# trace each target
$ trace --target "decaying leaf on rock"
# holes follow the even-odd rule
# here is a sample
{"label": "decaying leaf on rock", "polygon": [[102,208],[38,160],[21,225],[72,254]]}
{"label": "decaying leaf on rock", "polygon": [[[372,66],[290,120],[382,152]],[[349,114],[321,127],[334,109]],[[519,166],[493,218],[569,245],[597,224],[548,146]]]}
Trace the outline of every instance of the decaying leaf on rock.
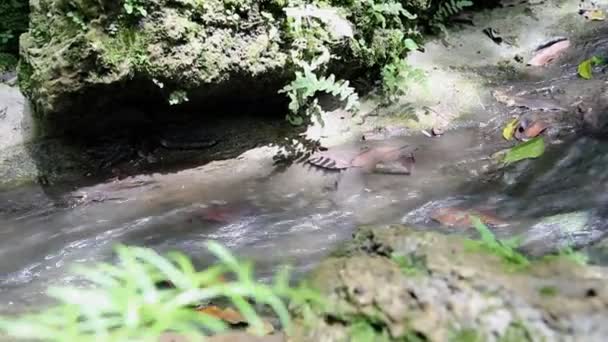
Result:
{"label": "decaying leaf on rock", "polygon": [[536,49],[535,53],[528,63],[529,66],[545,66],[549,64],[561,56],[571,45],[569,40],[565,38],[558,38],[542,45]]}
{"label": "decaying leaf on rock", "polygon": [[536,137],[543,133],[549,127],[548,123],[542,120],[537,120],[533,121],[522,120],[518,124],[514,132],[514,137],[521,141],[526,141]]}
{"label": "decaying leaf on rock", "polygon": [[483,223],[494,226],[501,226],[506,224],[506,222],[498,218],[492,213],[486,210],[467,209],[456,207],[444,207],[436,210],[430,215],[432,219],[447,227],[466,228],[472,227],[471,217],[474,216],[479,218]]}

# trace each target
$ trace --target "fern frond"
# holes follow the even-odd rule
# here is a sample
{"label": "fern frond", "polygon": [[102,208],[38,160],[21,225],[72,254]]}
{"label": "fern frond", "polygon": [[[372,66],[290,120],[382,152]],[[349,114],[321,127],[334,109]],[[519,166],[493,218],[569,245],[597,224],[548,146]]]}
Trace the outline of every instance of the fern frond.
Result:
{"label": "fern frond", "polygon": [[433,17],[433,21],[437,23],[442,23],[448,18],[459,13],[466,8],[472,6],[473,2],[469,0],[447,0],[440,4],[438,8]]}

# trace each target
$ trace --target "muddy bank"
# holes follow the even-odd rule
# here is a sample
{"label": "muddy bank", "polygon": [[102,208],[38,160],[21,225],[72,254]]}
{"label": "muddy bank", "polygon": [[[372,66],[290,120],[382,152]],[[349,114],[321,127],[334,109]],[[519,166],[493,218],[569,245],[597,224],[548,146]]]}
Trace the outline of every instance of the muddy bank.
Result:
{"label": "muddy bank", "polygon": [[566,258],[534,261],[524,270],[512,270],[499,256],[480,250],[470,249],[463,238],[416,230],[405,226],[390,226],[377,228],[361,228],[343,250],[319,265],[309,279],[330,298],[331,306],[327,312],[306,323],[296,339],[301,341],[340,340],[365,337],[370,340],[394,340],[411,338],[428,341],[460,341],[464,340],[501,341],[573,340],[602,341],[608,332],[604,323],[608,316],[608,294],[605,286],[608,276],[606,269],[582,266]]}

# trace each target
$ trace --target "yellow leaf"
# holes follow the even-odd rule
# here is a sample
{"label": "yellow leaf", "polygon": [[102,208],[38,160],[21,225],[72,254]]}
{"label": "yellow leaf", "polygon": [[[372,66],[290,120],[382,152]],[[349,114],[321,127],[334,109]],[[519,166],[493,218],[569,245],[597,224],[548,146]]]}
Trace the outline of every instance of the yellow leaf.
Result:
{"label": "yellow leaf", "polygon": [[508,123],[503,130],[503,136],[506,140],[510,140],[512,139],[516,129],[519,122],[518,119],[514,119]]}
{"label": "yellow leaf", "polygon": [[593,60],[589,59],[582,62],[578,65],[578,73],[582,78],[587,79],[591,79],[592,77],[592,61]]}
{"label": "yellow leaf", "polygon": [[593,10],[587,11],[586,15],[585,15],[587,19],[595,21],[602,21],[606,19],[606,16],[604,11],[600,9],[595,9]]}
{"label": "yellow leaf", "polygon": [[[263,331],[259,332],[263,336],[272,334],[275,330],[273,325],[269,322],[265,320],[263,320]],[[246,332],[255,335],[256,333],[255,328],[254,330],[251,326],[246,329]]]}

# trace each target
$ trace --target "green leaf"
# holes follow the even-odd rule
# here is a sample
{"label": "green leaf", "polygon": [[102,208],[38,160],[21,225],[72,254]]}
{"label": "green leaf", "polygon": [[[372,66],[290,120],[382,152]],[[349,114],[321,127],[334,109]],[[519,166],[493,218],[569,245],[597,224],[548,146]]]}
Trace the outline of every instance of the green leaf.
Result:
{"label": "green leaf", "polygon": [[298,126],[302,125],[304,121],[304,120],[302,117],[293,115],[287,115],[286,117],[288,121],[291,125]]}
{"label": "green leaf", "polygon": [[470,219],[472,224],[479,234],[482,242],[489,246],[494,247],[498,247],[500,246],[494,235],[486,225],[482,222],[480,218],[476,216],[470,215]]}
{"label": "green leaf", "polygon": [[587,79],[591,79],[592,77],[592,61],[593,60],[589,59],[582,62],[578,65],[578,73],[582,78]]}
{"label": "green leaf", "polygon": [[540,156],[544,153],[545,149],[544,139],[541,137],[537,137],[514,147],[507,151],[502,161],[506,164],[510,164],[522,160],[527,159],[531,159],[536,158]]}
{"label": "green leaf", "polygon": [[587,79],[591,79],[592,77],[592,72],[593,67],[599,65],[606,64],[606,60],[598,56],[594,56],[590,58],[586,60],[585,60],[578,65],[578,73],[582,78]]}
{"label": "green leaf", "polygon": [[410,38],[408,38],[404,40],[404,44],[407,49],[411,51],[417,50],[418,48],[418,46],[414,40]]}

